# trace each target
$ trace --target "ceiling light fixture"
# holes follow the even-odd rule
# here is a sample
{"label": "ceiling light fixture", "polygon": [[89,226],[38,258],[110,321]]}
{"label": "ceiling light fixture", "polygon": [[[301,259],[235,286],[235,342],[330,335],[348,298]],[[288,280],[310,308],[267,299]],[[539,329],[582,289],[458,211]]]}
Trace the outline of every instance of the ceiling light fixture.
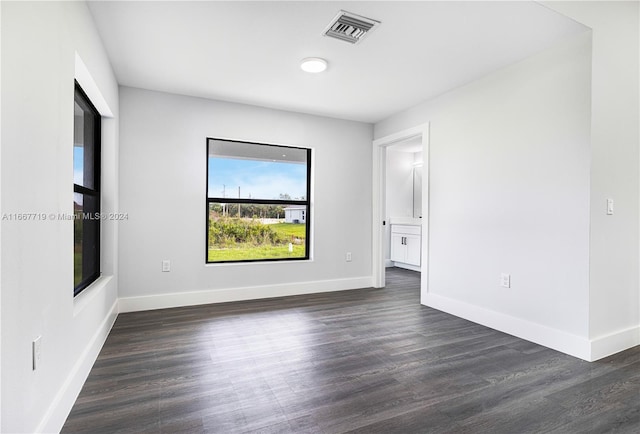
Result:
{"label": "ceiling light fixture", "polygon": [[311,73],[317,73],[325,71],[327,67],[327,61],[321,58],[309,57],[311,58],[306,58],[301,61],[300,66],[303,71]]}

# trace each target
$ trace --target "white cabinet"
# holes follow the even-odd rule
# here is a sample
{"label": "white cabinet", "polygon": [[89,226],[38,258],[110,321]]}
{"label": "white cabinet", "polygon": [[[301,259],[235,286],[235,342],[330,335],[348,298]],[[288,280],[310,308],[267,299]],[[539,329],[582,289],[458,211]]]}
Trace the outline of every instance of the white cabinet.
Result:
{"label": "white cabinet", "polygon": [[391,261],[407,264],[419,267],[421,264],[421,227],[410,225],[397,225],[391,224],[391,248],[390,257]]}
{"label": "white cabinet", "polygon": [[395,262],[402,261],[406,260],[406,249],[404,245],[404,235],[392,232],[391,236],[391,240],[390,259]]}

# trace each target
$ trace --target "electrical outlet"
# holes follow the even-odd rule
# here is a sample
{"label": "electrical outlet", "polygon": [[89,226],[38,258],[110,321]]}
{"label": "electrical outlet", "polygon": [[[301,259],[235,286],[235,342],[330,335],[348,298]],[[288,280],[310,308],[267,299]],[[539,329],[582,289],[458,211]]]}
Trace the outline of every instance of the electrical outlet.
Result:
{"label": "electrical outlet", "polygon": [[352,254],[351,252],[347,252],[345,256],[346,262],[351,262],[352,260]]}
{"label": "electrical outlet", "polygon": [[500,284],[501,286],[506,288],[510,288],[510,274],[502,273],[500,279]]}
{"label": "electrical outlet", "polygon": [[170,260],[163,260],[162,263],[162,272],[169,272],[171,271],[171,267]]}
{"label": "electrical outlet", "polygon": [[36,370],[39,366],[41,362],[41,336],[38,336],[32,343],[32,370]]}

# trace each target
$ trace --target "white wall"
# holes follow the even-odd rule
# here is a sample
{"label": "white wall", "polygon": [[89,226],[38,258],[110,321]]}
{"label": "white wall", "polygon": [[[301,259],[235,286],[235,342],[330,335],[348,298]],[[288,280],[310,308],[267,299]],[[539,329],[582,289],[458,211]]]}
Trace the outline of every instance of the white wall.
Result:
{"label": "white wall", "polygon": [[398,151],[392,146],[387,148],[386,159],[386,205],[388,218],[401,217],[413,218],[413,173],[414,153]]}
{"label": "white wall", "polygon": [[[76,2],[3,2],[1,19],[2,45],[1,85],[2,125],[1,196],[3,213],[73,213],[73,110],[76,51],[80,56],[115,117],[103,123],[103,212],[117,210],[117,127],[118,87],[85,3]],[[2,432],[53,432],[60,429],[116,315],[117,279],[105,277],[75,300],[73,296],[73,222],[47,219],[46,221],[2,221],[1,267],[2,395]],[[117,235],[114,223],[105,221],[103,228],[103,271],[105,276],[116,274]],[[32,372],[31,341],[42,335],[42,358],[40,368]]]}
{"label": "white wall", "polygon": [[[121,114],[121,144],[120,167],[121,183],[120,208],[130,216],[120,227],[120,307],[122,311],[273,296],[296,293],[371,286],[371,125],[242,105],[121,87],[120,92]],[[313,148],[312,190],[312,261],[205,265],[206,216],[205,211],[206,137],[224,138],[307,147]],[[171,273],[161,273],[162,259],[171,259]],[[353,262],[345,262],[345,252],[352,252]]]}
{"label": "white wall", "polygon": [[[588,336],[589,295],[589,258],[590,80],[591,42],[590,33],[586,33],[470,84],[394,116],[375,125],[375,137],[381,137],[430,121],[429,190],[429,278],[423,285],[423,303],[583,357]],[[499,286],[500,273],[511,273],[512,287],[508,289]]]}
{"label": "white wall", "polygon": [[390,261],[390,242],[391,233],[389,220],[394,218],[403,217],[413,218],[413,173],[414,153],[400,151],[391,146],[386,149],[386,172],[385,177],[386,191],[385,195],[386,199],[386,219],[387,223],[385,227],[385,259]]}
{"label": "white wall", "polygon": [[[1,412],[2,405],[2,362],[1,364],[2,356],[2,304],[1,300],[2,288],[2,249],[0,248],[0,433],[2,430],[2,410]],[[0,2],[0,95],[2,95],[2,57],[1,53],[2,41],[1,22],[2,24],[2,2]],[[2,160],[1,156],[2,152],[2,135],[0,134],[0,190],[1,192],[2,178]],[[0,132],[2,131],[2,105],[0,102]],[[0,216],[3,211],[1,195],[0,198]],[[0,224],[0,246],[2,245],[2,239],[1,235],[2,227]]]}
{"label": "white wall", "polygon": [[[593,38],[591,138],[590,242],[589,321],[589,336],[593,344],[594,359],[640,343],[639,228],[640,221],[639,204],[639,150],[640,136],[639,127],[640,113],[639,64],[640,42],[640,4],[636,2],[548,2],[547,6],[593,28]],[[615,215],[606,215],[606,198],[615,200]]]}

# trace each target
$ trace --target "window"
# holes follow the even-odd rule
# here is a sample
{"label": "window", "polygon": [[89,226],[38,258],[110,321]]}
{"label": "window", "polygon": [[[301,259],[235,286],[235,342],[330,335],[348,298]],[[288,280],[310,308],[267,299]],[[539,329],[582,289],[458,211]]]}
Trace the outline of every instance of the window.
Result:
{"label": "window", "polygon": [[101,119],[98,112],[76,82],[75,89],[73,162],[74,182],[74,295],[78,294],[100,276],[100,134]]}
{"label": "window", "polygon": [[209,138],[207,142],[207,201],[206,206],[207,224],[206,263],[257,261],[295,260],[309,259],[310,231],[309,211],[310,203],[310,179],[311,149],[252,143]]}

